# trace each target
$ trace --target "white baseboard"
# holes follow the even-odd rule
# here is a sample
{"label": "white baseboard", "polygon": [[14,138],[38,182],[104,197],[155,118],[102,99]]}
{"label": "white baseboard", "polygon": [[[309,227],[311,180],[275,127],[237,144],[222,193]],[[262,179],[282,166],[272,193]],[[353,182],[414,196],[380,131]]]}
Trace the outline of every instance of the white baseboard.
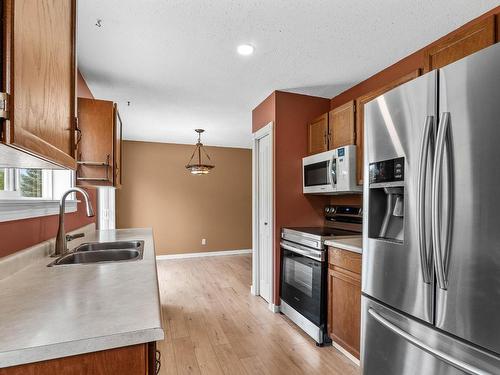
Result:
{"label": "white baseboard", "polygon": [[360,360],[358,359],[346,350],[341,346],[334,341],[332,339],[332,346],[342,353],[345,356],[353,362],[358,366],[360,366]]}
{"label": "white baseboard", "polygon": [[280,312],[280,306],[278,305],[272,304],[274,303],[269,303],[269,311],[270,309],[273,313],[277,313]]}
{"label": "white baseboard", "polygon": [[248,254],[252,253],[252,249],[242,249],[240,250],[232,250],[220,251],[206,252],[186,253],[180,254],[158,255],[156,256],[156,260],[161,260],[182,259],[190,258],[205,257],[222,256],[235,255],[239,255]]}
{"label": "white baseboard", "polygon": [[252,295],[255,296],[256,296],[256,292],[254,286],[255,285],[251,285],[250,290]]}

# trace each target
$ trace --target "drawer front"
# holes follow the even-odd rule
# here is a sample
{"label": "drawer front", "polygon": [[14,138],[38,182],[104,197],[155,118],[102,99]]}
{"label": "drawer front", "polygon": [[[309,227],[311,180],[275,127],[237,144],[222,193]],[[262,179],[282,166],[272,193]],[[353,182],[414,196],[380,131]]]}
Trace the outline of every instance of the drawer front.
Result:
{"label": "drawer front", "polygon": [[361,273],[361,263],[362,261],[361,254],[356,253],[346,250],[339,249],[334,247],[329,247],[329,264],[345,269],[360,275]]}

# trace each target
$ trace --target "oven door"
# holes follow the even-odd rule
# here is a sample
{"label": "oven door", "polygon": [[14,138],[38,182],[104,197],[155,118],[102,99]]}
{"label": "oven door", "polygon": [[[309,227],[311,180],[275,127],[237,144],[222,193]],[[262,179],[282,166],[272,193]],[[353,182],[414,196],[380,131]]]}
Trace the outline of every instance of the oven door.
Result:
{"label": "oven door", "polygon": [[286,241],[281,241],[281,299],[317,326],[322,326],[325,322],[326,316],[325,311],[326,289],[326,271],[325,252],[308,248],[297,244]]}

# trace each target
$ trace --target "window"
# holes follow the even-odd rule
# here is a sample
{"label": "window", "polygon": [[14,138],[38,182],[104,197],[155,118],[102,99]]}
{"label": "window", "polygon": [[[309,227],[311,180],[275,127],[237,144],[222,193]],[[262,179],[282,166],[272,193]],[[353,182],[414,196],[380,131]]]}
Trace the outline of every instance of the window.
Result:
{"label": "window", "polygon": [[64,192],[69,188],[73,186],[73,172],[66,170],[23,169],[9,168],[0,169],[0,199],[28,199],[51,200],[59,200]]}
{"label": "window", "polygon": [[[65,170],[26,169],[14,168],[0,168],[0,221],[4,221],[56,214],[59,208],[58,201],[66,190],[74,185],[74,172]],[[76,210],[76,204],[75,195],[68,196],[67,212],[71,212]]]}

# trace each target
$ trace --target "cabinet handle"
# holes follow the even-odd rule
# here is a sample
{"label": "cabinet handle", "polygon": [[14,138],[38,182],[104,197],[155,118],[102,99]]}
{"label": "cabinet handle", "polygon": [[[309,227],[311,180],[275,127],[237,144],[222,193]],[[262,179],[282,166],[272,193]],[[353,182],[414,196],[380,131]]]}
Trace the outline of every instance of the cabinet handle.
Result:
{"label": "cabinet handle", "polygon": [[155,374],[159,374],[161,369],[161,352],[158,350],[156,350],[155,367]]}

